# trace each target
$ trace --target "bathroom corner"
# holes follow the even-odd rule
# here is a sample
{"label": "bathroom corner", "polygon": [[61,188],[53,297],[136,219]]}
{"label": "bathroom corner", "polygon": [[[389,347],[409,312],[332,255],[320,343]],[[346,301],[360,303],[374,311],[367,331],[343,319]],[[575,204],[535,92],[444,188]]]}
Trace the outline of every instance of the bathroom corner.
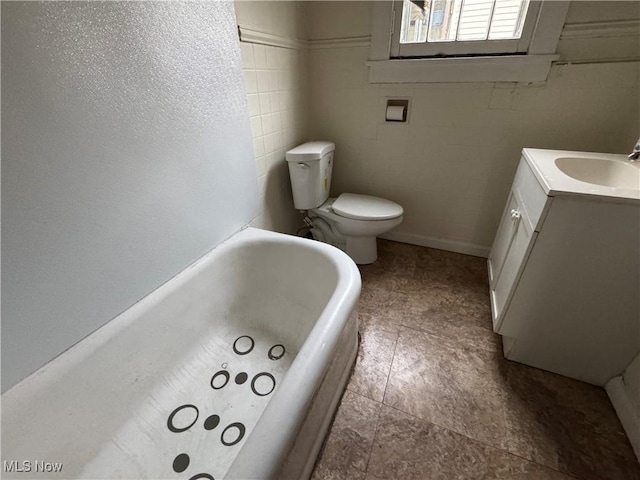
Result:
{"label": "bathroom corner", "polygon": [[275,231],[293,234],[300,228],[300,217],[293,207],[288,169],[285,160],[285,151],[307,140],[309,133],[309,95],[308,50],[306,46],[306,25],[304,21],[304,6],[301,2],[278,1],[239,1],[234,3],[240,35],[240,45],[250,119],[259,190],[260,215],[251,222],[253,226]]}

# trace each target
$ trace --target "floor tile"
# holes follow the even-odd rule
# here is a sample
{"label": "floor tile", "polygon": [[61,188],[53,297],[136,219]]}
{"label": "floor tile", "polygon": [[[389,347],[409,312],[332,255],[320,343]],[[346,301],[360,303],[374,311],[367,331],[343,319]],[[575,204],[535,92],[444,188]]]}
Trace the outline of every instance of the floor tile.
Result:
{"label": "floor tile", "polygon": [[359,266],[363,279],[364,283],[379,287],[383,287],[385,290],[397,292],[409,292],[421,287],[421,284],[417,282],[416,269],[417,256],[422,248],[416,246],[404,244],[401,248],[397,247],[398,243],[378,239],[378,260],[372,264]]}
{"label": "floor tile", "polygon": [[409,305],[401,322],[403,326],[437,335],[446,338],[451,338],[466,345],[495,351],[502,350],[500,337],[492,331],[490,311],[485,315],[479,314],[479,308],[470,301],[462,306],[455,297],[451,298],[431,289],[429,289],[420,295],[411,296]]}
{"label": "floor tile", "polygon": [[604,391],[597,387],[502,359],[499,353],[466,346],[463,342],[403,328],[399,336],[384,400],[385,404],[473,439],[565,473],[591,479],[640,479],[640,470],[627,439]]}
{"label": "floor tile", "polygon": [[366,480],[366,473],[352,467],[345,470],[338,470],[326,469],[320,466],[318,466],[311,477],[311,480],[343,480],[347,479],[352,480]]}
{"label": "floor tile", "polygon": [[381,322],[385,322],[391,325],[399,325],[403,317],[406,315],[410,302],[409,296],[407,294],[396,292],[377,286],[371,286],[365,277],[363,283],[361,297],[358,306],[358,313],[374,316]]}
{"label": "floor tile", "polygon": [[548,372],[510,362],[504,362],[503,368],[504,390],[507,395],[505,402],[508,432],[503,441],[503,447],[509,451],[564,472],[568,472],[581,478],[614,479],[640,479],[640,468],[618,418],[610,403],[605,391],[601,388]]}
{"label": "floor tile", "polygon": [[367,465],[372,447],[381,404],[358,394],[346,391],[343,397],[313,476],[312,480],[364,478]]}
{"label": "floor tile", "polygon": [[425,285],[441,284],[458,291],[470,290],[488,292],[488,287],[486,271],[486,259],[441,250],[422,248],[417,253],[415,276]]}
{"label": "floor tile", "polygon": [[425,480],[475,479],[534,480],[568,480],[570,477],[484,444],[475,441],[446,429],[403,413],[387,406],[383,406],[374,443],[374,449],[367,474],[367,480],[382,479]]}
{"label": "floor tile", "polygon": [[503,405],[503,395],[500,389],[500,373],[495,363],[496,353],[470,348],[458,342],[415,330],[403,328],[400,333],[384,399],[385,404],[474,439],[493,445],[498,445],[507,428]]}
{"label": "floor tile", "polygon": [[417,262],[418,256],[422,248],[414,245],[402,244],[381,239],[378,239],[378,260],[372,264],[360,266],[364,273],[376,273],[383,274],[387,279],[391,276],[401,276],[414,272]]}
{"label": "floor tile", "polygon": [[466,289],[456,291],[456,310],[460,313],[476,319],[486,328],[493,330],[489,290],[488,285],[484,286],[476,290]]}
{"label": "floor tile", "polygon": [[382,401],[393,359],[397,339],[400,326],[392,323],[387,322],[379,317],[368,314],[360,314],[359,319],[359,327],[361,338],[356,363],[350,379],[347,385],[347,389],[353,392],[358,393],[378,402]]}

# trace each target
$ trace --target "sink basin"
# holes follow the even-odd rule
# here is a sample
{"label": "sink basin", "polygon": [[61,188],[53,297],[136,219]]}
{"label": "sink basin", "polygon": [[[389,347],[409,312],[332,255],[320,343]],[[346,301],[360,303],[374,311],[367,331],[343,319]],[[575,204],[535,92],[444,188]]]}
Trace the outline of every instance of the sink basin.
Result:
{"label": "sink basin", "polygon": [[626,155],[620,154],[524,148],[522,154],[545,192],[549,196],[560,196],[567,195],[588,196],[594,199],[607,199],[620,202],[640,205],[640,162],[630,162]]}
{"label": "sink basin", "polygon": [[569,157],[562,157],[554,159],[556,166],[565,174],[574,179],[592,184],[610,187],[626,189],[640,189],[640,169],[636,165],[629,162],[625,162],[601,158]]}

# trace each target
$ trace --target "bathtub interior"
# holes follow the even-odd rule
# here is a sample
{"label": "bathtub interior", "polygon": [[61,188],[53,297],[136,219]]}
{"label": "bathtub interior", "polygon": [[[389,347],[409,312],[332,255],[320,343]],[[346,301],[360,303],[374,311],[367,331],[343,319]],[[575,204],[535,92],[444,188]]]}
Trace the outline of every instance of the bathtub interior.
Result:
{"label": "bathtub interior", "polygon": [[292,352],[297,352],[301,348],[336,288],[338,280],[338,271],[327,255],[317,250],[305,248],[296,242],[288,243],[280,241],[263,241],[259,249],[246,248],[233,250],[223,257],[221,268],[225,273],[224,281],[231,282],[234,287],[218,292],[223,297],[215,299],[211,306],[220,305],[228,306],[226,314],[245,323],[256,331],[275,336],[288,344]]}
{"label": "bathtub interior", "polygon": [[[296,244],[262,240],[258,243],[222,245],[215,254],[215,262],[205,267],[201,263],[186,273],[178,288],[157,292],[77,345],[73,349],[3,396],[3,459],[47,458],[65,464],[59,478],[189,478],[222,478],[278,387],[337,286],[338,273],[328,256]],[[36,477],[56,477],[50,473],[31,472]]]}
{"label": "bathtub interior", "polygon": [[133,418],[126,422],[116,433],[83,468],[80,477],[85,478],[182,478],[202,477],[223,478],[243,444],[242,440],[250,434],[291,364],[293,357],[277,339],[241,327],[235,330],[227,328],[223,335],[209,336],[209,346],[204,345],[189,359],[182,362],[182,366],[163,378],[163,384],[148,396],[138,407]]}

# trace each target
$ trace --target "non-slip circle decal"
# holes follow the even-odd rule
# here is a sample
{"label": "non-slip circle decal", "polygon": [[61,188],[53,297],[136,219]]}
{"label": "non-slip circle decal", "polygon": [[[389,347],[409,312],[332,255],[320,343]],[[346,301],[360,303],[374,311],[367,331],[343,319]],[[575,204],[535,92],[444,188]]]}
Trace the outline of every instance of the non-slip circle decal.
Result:
{"label": "non-slip circle decal", "polygon": [[271,360],[278,360],[284,356],[285,352],[286,351],[284,346],[280,344],[278,344],[271,347],[268,353],[268,358]]}
{"label": "non-slip circle decal", "polygon": [[210,383],[212,388],[217,390],[223,388],[229,382],[230,376],[229,372],[225,370],[220,370],[214,374],[211,379]]}
{"label": "non-slip circle decal", "polygon": [[229,425],[224,429],[221,435],[221,442],[226,446],[231,446],[235,445],[241,441],[245,434],[245,426],[241,423],[237,422]]}
{"label": "non-slip circle decal", "polygon": [[235,383],[239,385],[241,385],[245,383],[247,381],[248,377],[247,373],[246,372],[242,372],[238,374],[237,374],[235,378]]}
{"label": "non-slip circle decal", "polygon": [[190,404],[185,404],[175,409],[170,415],[167,421],[167,426],[169,430],[175,433],[179,433],[187,430],[194,425],[198,418],[199,414],[198,408]]}
{"label": "non-slip circle decal", "polygon": [[190,458],[189,457],[186,453],[182,453],[177,456],[174,460],[173,465],[173,469],[176,473],[180,473],[184,471],[188,468],[190,462]]}
{"label": "non-slip circle decal", "polygon": [[207,430],[213,430],[218,425],[220,421],[220,417],[219,416],[214,414],[210,416],[205,420],[204,424],[204,428]]}
{"label": "non-slip circle decal", "polygon": [[276,385],[276,381],[274,377],[270,374],[266,372],[262,372],[253,377],[251,384],[251,389],[253,393],[259,396],[265,396],[270,394],[274,390]]}
{"label": "non-slip circle decal", "polygon": [[199,473],[201,474],[197,474],[191,477],[189,480],[215,480],[214,477],[208,474],[204,473]]}
{"label": "non-slip circle decal", "polygon": [[233,347],[234,352],[239,355],[245,355],[249,353],[253,350],[255,343],[251,336],[242,336],[237,338],[234,342]]}

